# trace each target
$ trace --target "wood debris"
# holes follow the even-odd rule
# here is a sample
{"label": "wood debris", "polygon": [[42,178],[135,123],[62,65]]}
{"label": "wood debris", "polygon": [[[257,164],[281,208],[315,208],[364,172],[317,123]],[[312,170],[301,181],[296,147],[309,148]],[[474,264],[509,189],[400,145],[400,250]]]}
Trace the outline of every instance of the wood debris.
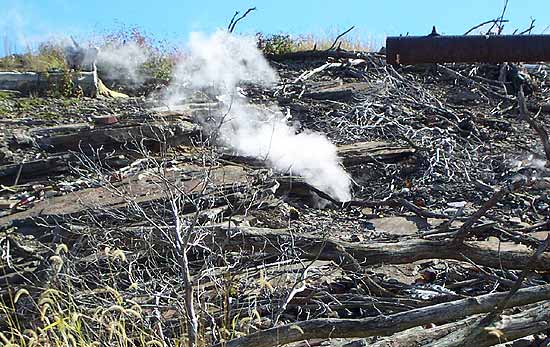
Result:
{"label": "wood debris", "polygon": [[[217,145],[204,129],[204,117],[221,103],[197,94],[179,109],[169,109],[146,98],[82,99],[73,102],[48,98],[28,98],[15,92],[1,99],[0,174],[0,296],[8,309],[0,310],[0,331],[9,336],[9,322],[17,320],[26,328],[34,328],[42,317],[78,307],[81,321],[92,334],[103,335],[98,318],[124,314],[143,321],[142,328],[172,344],[195,318],[205,345],[220,346],[332,345],[339,346],[489,346],[525,338],[540,341],[548,340],[550,293],[550,255],[545,243],[550,232],[550,198],[547,142],[548,117],[548,78],[541,68],[527,71],[535,85],[518,95],[512,82],[499,80],[501,66],[460,64],[394,68],[384,63],[383,55],[337,51],[294,53],[269,57],[283,79],[275,90],[243,85],[244,93],[259,106],[275,102],[299,131],[321,132],[337,145],[337,154],[352,179],[353,200],[342,203],[301,177],[272,169],[263,158],[250,158]],[[72,293],[73,304],[59,301],[59,312],[43,309],[47,290]]]}

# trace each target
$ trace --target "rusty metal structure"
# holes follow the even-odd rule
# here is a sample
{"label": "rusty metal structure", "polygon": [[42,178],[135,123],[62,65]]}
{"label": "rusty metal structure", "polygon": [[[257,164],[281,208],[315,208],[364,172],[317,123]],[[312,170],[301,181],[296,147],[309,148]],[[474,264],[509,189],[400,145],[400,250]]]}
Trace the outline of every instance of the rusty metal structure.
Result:
{"label": "rusty metal structure", "polygon": [[455,36],[444,36],[436,34],[425,36],[410,36],[388,37],[386,41],[386,59],[388,64],[410,64],[459,62],[470,63],[531,62],[550,61],[550,35],[489,35]]}

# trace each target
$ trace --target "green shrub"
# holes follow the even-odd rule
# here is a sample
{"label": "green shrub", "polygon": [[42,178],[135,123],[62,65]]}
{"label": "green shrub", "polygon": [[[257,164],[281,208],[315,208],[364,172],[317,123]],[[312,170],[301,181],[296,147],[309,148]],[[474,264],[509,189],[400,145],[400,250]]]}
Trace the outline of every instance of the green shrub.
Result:
{"label": "green shrub", "polygon": [[261,33],[256,33],[257,44],[258,48],[266,54],[283,54],[291,52],[296,49],[297,43],[292,39],[290,35],[282,34],[275,34],[266,36]]}

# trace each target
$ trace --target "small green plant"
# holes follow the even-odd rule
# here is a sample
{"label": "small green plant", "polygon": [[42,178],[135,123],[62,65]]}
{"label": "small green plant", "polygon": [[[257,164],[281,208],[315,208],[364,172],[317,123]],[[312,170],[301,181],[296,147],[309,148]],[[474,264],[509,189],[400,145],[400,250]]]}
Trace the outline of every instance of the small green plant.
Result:
{"label": "small green plant", "polygon": [[149,60],[143,64],[142,69],[144,73],[156,79],[168,81],[171,77],[173,68],[175,64],[175,60],[170,57],[168,57],[161,55],[156,55]]}
{"label": "small green plant", "polygon": [[48,74],[46,74],[48,81],[48,88],[45,92],[46,95],[50,97],[61,98],[79,98],[83,96],[83,91],[80,85],[76,84],[75,82],[76,74],[80,73],[77,71],[73,72],[66,69],[62,71],[62,75],[58,78],[55,78]]}
{"label": "small green plant", "polygon": [[258,48],[266,54],[283,54],[291,52],[295,50],[297,45],[296,41],[292,39],[290,35],[278,34],[270,35],[266,36],[261,33],[256,33],[257,44]]}
{"label": "small green plant", "polygon": [[15,105],[18,110],[23,111],[28,111],[35,107],[38,107],[46,104],[46,101],[40,98],[30,97],[24,97],[26,98],[21,98],[17,99],[16,105]]}
{"label": "small green plant", "polygon": [[10,99],[14,94],[8,91],[0,91],[0,100]]}

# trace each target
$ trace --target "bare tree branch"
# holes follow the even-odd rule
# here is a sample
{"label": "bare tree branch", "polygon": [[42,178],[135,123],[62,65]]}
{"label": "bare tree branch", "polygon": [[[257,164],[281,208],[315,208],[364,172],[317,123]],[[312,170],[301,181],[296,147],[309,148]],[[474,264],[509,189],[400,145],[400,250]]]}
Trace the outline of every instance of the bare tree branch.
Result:
{"label": "bare tree branch", "polygon": [[352,30],[353,30],[355,26],[353,26],[351,27],[342,33],[338,35],[332,44],[327,50],[328,51],[332,50],[335,46],[339,39],[348,33]]}
{"label": "bare tree branch", "polygon": [[504,23],[509,21],[500,18],[496,18],[498,19],[492,19],[478,24],[472,27],[463,34],[465,36],[469,34],[473,31],[481,27],[490,23],[495,23],[497,22]]}
{"label": "bare tree branch", "polygon": [[245,18],[249,13],[257,9],[254,6],[253,8],[249,8],[242,16],[236,19],[235,18],[238,14],[239,12],[237,11],[234,15],[228,27],[228,32],[232,34],[238,22]]}

